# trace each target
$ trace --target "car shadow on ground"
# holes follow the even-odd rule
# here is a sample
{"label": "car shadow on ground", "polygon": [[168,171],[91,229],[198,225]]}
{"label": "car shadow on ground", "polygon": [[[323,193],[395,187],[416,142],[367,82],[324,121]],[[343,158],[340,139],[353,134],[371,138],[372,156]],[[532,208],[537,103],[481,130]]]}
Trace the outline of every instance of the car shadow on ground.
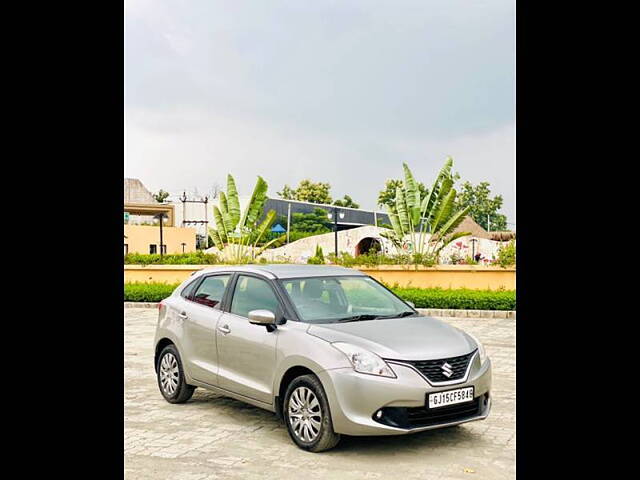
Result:
{"label": "car shadow on ground", "polygon": [[[455,444],[459,445],[478,441],[483,436],[478,432],[467,428],[463,425],[459,425],[403,435],[375,436],[354,436],[342,435],[340,443],[325,454],[354,451],[360,454],[376,456],[385,455],[394,456],[400,450],[405,452],[430,448],[436,449],[448,445]],[[258,408],[235,399],[197,388],[192,399],[184,405],[196,405],[201,408],[223,409],[224,415],[232,418],[240,423],[252,424],[259,423],[280,427],[285,435],[283,438],[289,439],[284,422],[279,420],[274,413]]]}
{"label": "car shadow on ground", "polygon": [[341,441],[335,449],[337,451],[356,451],[360,454],[377,456],[386,454],[395,455],[400,450],[407,452],[413,449],[440,448],[445,444],[449,445],[470,442],[479,436],[460,424],[459,426],[448,427],[403,435],[377,436],[349,436],[343,435]]}

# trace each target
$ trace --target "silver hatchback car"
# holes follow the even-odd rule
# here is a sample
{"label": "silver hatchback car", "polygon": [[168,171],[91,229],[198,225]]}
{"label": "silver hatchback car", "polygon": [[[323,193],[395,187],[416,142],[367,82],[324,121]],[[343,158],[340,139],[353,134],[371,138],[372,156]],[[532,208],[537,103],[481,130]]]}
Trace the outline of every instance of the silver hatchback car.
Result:
{"label": "silver hatchback car", "polygon": [[473,336],[436,319],[424,316],[377,281],[359,271],[333,266],[294,265],[254,265],[205,269],[193,275],[161,302],[155,338],[155,366],[160,392],[169,403],[186,402],[198,386],[276,413],[284,422],[293,441],[302,449],[317,452],[334,447],[342,435],[397,435],[450,426],[486,418],[490,411],[491,363],[481,343]]}

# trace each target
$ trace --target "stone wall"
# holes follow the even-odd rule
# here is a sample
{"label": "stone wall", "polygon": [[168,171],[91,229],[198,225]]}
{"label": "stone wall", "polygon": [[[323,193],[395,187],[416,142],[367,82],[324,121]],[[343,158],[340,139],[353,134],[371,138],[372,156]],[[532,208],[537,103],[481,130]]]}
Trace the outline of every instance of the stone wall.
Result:
{"label": "stone wall", "polygon": [[[262,255],[267,261],[287,261],[295,263],[306,263],[307,259],[315,254],[317,244],[321,247],[325,256],[335,251],[334,242],[334,233],[332,232],[301,239],[281,247],[265,251]],[[480,263],[487,263],[497,256],[497,250],[505,243],[482,238],[467,236],[456,240],[443,249],[440,255],[440,264],[452,264],[452,255],[462,259],[469,257],[473,254],[480,253],[481,257]],[[365,226],[338,232],[338,250],[356,256],[356,247],[363,239],[370,238],[376,239],[382,246],[382,251],[387,254],[392,255],[399,253],[409,253],[412,247],[408,236],[403,246],[397,251],[390,241],[380,235],[385,229],[373,226]],[[425,242],[430,236],[425,235]],[[472,239],[476,240],[474,245]]]}
{"label": "stone wall", "polygon": [[[294,263],[306,263],[307,259],[315,254],[316,246],[320,246],[325,256],[335,251],[335,244],[334,233],[330,232],[301,239],[281,247],[266,250],[261,256],[268,261],[288,261]],[[339,252],[346,252],[355,256],[356,247],[360,241],[366,238],[372,238],[378,241],[382,246],[383,251],[390,254],[395,253],[395,249],[391,243],[379,234],[386,229],[374,226],[364,226],[348,230],[338,231],[338,248]]]}
{"label": "stone wall", "polygon": [[[489,239],[466,236],[456,240],[442,250],[440,256],[440,264],[452,264],[451,256],[455,254],[459,258],[463,258],[470,257],[474,254],[480,253],[481,257],[479,264],[488,264],[492,259],[497,258],[497,253],[500,247],[506,244],[505,242],[500,242]],[[471,240],[474,238],[476,241],[474,245]]]}

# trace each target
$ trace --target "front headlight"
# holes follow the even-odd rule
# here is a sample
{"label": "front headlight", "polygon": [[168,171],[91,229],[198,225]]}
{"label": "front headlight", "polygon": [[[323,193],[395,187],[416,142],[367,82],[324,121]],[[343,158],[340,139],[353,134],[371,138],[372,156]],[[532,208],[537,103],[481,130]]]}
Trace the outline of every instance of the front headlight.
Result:
{"label": "front headlight", "polygon": [[487,357],[486,351],[483,345],[474,335],[467,332],[464,332],[468,335],[476,342],[478,350],[481,365],[483,364]]}
{"label": "front headlight", "polygon": [[348,343],[340,342],[330,344],[345,354],[351,363],[356,372],[386,377],[397,378],[395,374],[388,364],[384,360],[374,353],[360,347]]}

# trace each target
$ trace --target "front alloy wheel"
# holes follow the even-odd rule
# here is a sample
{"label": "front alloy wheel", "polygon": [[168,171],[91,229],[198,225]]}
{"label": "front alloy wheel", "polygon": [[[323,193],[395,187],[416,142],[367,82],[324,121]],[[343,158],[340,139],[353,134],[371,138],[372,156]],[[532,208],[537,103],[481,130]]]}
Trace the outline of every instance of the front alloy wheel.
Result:
{"label": "front alloy wheel", "polygon": [[289,434],[298,447],[313,452],[319,452],[332,448],[339,442],[340,436],[333,431],[328,401],[321,383],[315,375],[304,375],[293,380],[287,389],[283,408],[285,421]]}
{"label": "front alloy wheel", "polygon": [[322,417],[322,413],[318,399],[312,391],[306,387],[302,386],[295,389],[292,394],[289,401],[289,419],[295,436],[301,440],[307,442],[311,442],[316,439],[320,432]]}

